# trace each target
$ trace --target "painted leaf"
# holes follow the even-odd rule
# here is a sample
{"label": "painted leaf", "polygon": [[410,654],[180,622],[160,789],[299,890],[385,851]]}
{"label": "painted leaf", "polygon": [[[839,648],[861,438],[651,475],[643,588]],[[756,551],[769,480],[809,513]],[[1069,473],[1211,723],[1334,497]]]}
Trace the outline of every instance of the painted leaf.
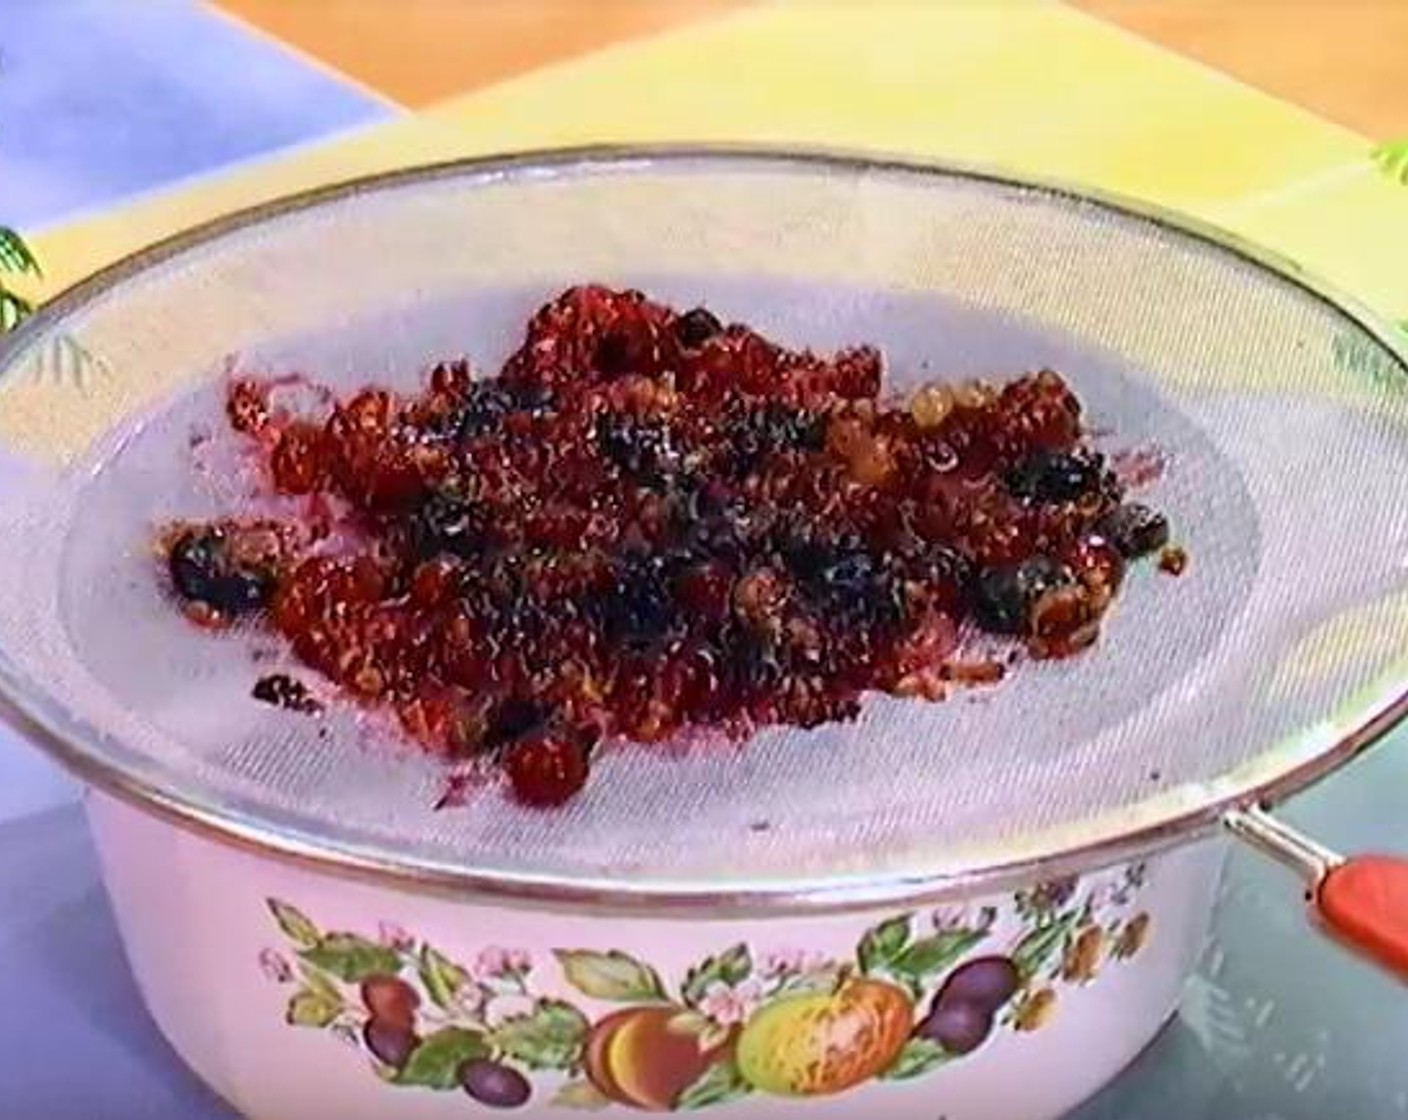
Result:
{"label": "painted leaf", "polygon": [[681,990],[682,998],[687,1005],[696,1006],[714,984],[720,984],[732,988],[747,980],[753,972],[753,962],[748,946],[741,942],[720,955],[708,958],[688,973]]}
{"label": "painted leaf", "polygon": [[321,933],[316,925],[297,909],[291,905],[276,899],[269,899],[267,904],[282,932],[298,945],[309,948],[315,946],[321,938]]}
{"label": "painted leaf", "polygon": [[395,951],[350,933],[330,933],[320,939],[316,945],[299,953],[303,959],[347,983],[359,983],[371,976],[380,974],[395,975],[401,970],[401,959]]}
{"label": "painted leaf", "polygon": [[672,1034],[685,1035],[698,1038],[711,1028],[712,1022],[709,1018],[694,1010],[685,1010],[674,1015],[666,1025],[666,1031]]}
{"label": "painted leaf", "polygon": [[332,980],[319,969],[305,961],[301,961],[299,965],[299,971],[310,989],[334,1000],[341,1001],[341,994]]}
{"label": "painted leaf", "polygon": [[881,1075],[884,1080],[903,1081],[923,1076],[952,1059],[938,1043],[922,1038],[913,1038],[906,1045],[893,1065]]}
{"label": "painted leaf", "polygon": [[697,1043],[701,1053],[707,1053],[726,1044],[733,1035],[735,1029],[728,1025],[711,1022],[697,1037]]}
{"label": "painted leaf", "polygon": [[743,1077],[734,1061],[729,1060],[715,1063],[680,1094],[675,1107],[681,1111],[702,1109],[735,1101],[750,1094],[753,1089]]}
{"label": "painted leaf", "polygon": [[395,1079],[397,1084],[423,1087],[443,1091],[459,1087],[458,1070],[465,1061],[490,1057],[490,1047],[480,1033],[456,1027],[448,1027],[428,1036],[411,1054],[405,1066],[400,1070]]}
{"label": "painted leaf", "polygon": [[564,1002],[545,999],[540,1000],[531,1014],[507,1019],[491,1033],[490,1040],[497,1049],[533,1069],[568,1070],[578,1066],[591,1024],[579,1010]]}
{"label": "painted leaf", "polygon": [[42,276],[42,271],[37,260],[25,242],[16,231],[7,227],[0,227],[0,270],[16,273],[25,273],[38,277]]}
{"label": "painted leaf", "polygon": [[969,930],[955,930],[941,933],[915,942],[899,956],[892,966],[894,971],[908,978],[924,981],[945,972],[960,960],[976,945],[984,939],[986,933]]}
{"label": "painted leaf", "polygon": [[615,950],[605,953],[586,950],[556,950],[555,954],[569,983],[578,990],[593,998],[616,1002],[630,1002],[642,1000],[660,1001],[666,998],[660,979],[653,969],[624,953]]}
{"label": "painted leaf", "polygon": [[338,998],[330,998],[326,993],[303,988],[290,999],[286,1013],[286,1021],[289,1025],[319,1028],[327,1027],[335,1020],[342,1009],[342,1001]]}
{"label": "painted leaf", "polygon": [[784,985],[783,990],[789,993],[812,992],[836,992],[849,971],[847,966],[827,964],[800,974],[792,978]]}
{"label": "painted leaf", "polygon": [[858,948],[858,962],[863,972],[867,974],[891,967],[909,945],[912,915],[906,914],[884,922],[868,931],[863,937]]}
{"label": "painted leaf", "polygon": [[448,1009],[468,977],[467,970],[452,962],[427,944],[420,953],[419,974],[423,986],[430,999],[442,1009]]}
{"label": "painted leaf", "polygon": [[601,1111],[611,1107],[611,1101],[587,1080],[569,1082],[563,1085],[552,1098],[551,1103],[553,1107],[589,1111]]}
{"label": "painted leaf", "polygon": [[1012,957],[1022,975],[1029,978],[1036,975],[1043,969],[1074,927],[1078,918],[1077,914],[1069,914],[1058,920],[1035,928],[1024,936],[1013,951]]}

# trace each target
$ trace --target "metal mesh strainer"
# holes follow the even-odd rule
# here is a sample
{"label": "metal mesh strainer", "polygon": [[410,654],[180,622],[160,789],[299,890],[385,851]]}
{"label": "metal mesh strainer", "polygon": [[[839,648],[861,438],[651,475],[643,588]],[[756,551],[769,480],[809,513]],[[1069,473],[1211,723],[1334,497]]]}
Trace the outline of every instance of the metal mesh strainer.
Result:
{"label": "metal mesh strainer", "polygon": [[[1167,832],[1251,791],[1303,774],[1393,712],[1408,683],[1397,635],[1408,631],[1408,368],[1367,326],[1305,286],[1199,234],[1059,192],[963,173],[842,159],[755,153],[658,152],[561,156],[418,172],[277,207],[158,250],[77,290],[21,334],[0,363],[0,476],[12,491],[0,540],[0,678],[50,744],[92,779],[271,846],[425,876],[552,891],[789,898],[877,895],[914,881],[952,881]],[[1118,449],[1157,447],[1169,464],[1155,496],[1193,558],[1182,580],[1139,573],[1094,653],[1061,666],[1031,667],[996,692],[939,706],[874,699],[856,725],[810,732],[767,731],[741,751],[619,752],[601,760],[588,794],[562,813],[526,812],[491,794],[437,814],[440,770],[347,715],[312,722],[250,701],[254,639],[196,633],[160,599],[149,547],[154,522],[238,505],[246,481],[215,458],[193,472],[190,430],[220,424],[215,380],[232,356],[252,368],[301,370],[336,385],[416,383],[430,360],[466,352],[490,369],[509,350],[530,309],[561,287],[588,279],[639,287],[681,303],[701,302],[798,345],[881,344],[893,380],[1060,368]]]}

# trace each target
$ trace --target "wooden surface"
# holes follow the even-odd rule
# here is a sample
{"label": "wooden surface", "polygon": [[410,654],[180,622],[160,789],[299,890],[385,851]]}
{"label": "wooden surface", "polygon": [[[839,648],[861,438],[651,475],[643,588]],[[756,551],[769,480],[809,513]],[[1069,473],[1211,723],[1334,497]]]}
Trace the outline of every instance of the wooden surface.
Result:
{"label": "wooden surface", "polygon": [[1368,136],[1385,137],[1408,133],[1408,0],[1071,0],[1073,6]]}

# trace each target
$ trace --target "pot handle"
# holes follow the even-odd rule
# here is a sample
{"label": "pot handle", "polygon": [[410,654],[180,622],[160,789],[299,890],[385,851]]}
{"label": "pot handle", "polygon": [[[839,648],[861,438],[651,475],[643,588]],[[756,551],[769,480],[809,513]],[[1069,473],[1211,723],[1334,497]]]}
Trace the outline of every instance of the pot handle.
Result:
{"label": "pot handle", "polygon": [[1250,846],[1295,871],[1305,881],[1310,909],[1318,925],[1339,941],[1408,982],[1408,859],[1384,855],[1340,856],[1270,815],[1262,806],[1255,806],[1229,811],[1223,819],[1228,828]]}

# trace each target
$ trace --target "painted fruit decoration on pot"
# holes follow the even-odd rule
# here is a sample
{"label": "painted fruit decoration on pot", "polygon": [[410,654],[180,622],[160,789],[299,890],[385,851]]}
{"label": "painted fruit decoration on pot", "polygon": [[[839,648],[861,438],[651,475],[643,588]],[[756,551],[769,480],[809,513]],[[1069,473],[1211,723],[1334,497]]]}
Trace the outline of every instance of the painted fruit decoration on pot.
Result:
{"label": "painted fruit decoration on pot", "polygon": [[639,1006],[610,1014],[594,1026],[582,1066],[592,1086],[611,1102],[651,1111],[673,1110],[684,1093],[717,1064],[731,1062],[736,1039],[734,1030],[722,1029],[709,1038],[711,1023],[679,1005]]}
{"label": "painted fruit decoration on pot", "polygon": [[289,944],[260,954],[264,974],[287,989],[285,1017],[288,1024],[324,1031],[359,1051],[385,1085],[461,1095],[468,1109],[511,1110],[533,1105],[558,1109],[682,1112],[721,1106],[755,1095],[790,1098],[834,1096],[870,1083],[912,1080],[975,1052],[1001,1030],[1026,1033],[1050,1024],[1060,1012],[1063,989],[1095,982],[1105,968],[1137,955],[1153,932],[1150,916],[1137,908],[1146,869],[1137,865],[1083,884],[1068,878],[1018,893],[1003,907],[902,914],[864,929],[845,953],[738,944],[696,962],[672,986],[640,955],[614,949],[556,948],[538,960],[525,951],[490,947],[456,959],[398,926],[383,923],[373,936],[323,929],[286,901],[270,900],[270,912]]}
{"label": "painted fruit decoration on pot", "polygon": [[892,983],[868,979],[846,979],[834,990],[789,995],[773,1001],[752,1016],[739,1044],[738,1066],[744,1081],[761,1091],[786,1096],[833,1095],[882,1075],[893,1065],[912,1034],[914,1006],[910,996]]}

